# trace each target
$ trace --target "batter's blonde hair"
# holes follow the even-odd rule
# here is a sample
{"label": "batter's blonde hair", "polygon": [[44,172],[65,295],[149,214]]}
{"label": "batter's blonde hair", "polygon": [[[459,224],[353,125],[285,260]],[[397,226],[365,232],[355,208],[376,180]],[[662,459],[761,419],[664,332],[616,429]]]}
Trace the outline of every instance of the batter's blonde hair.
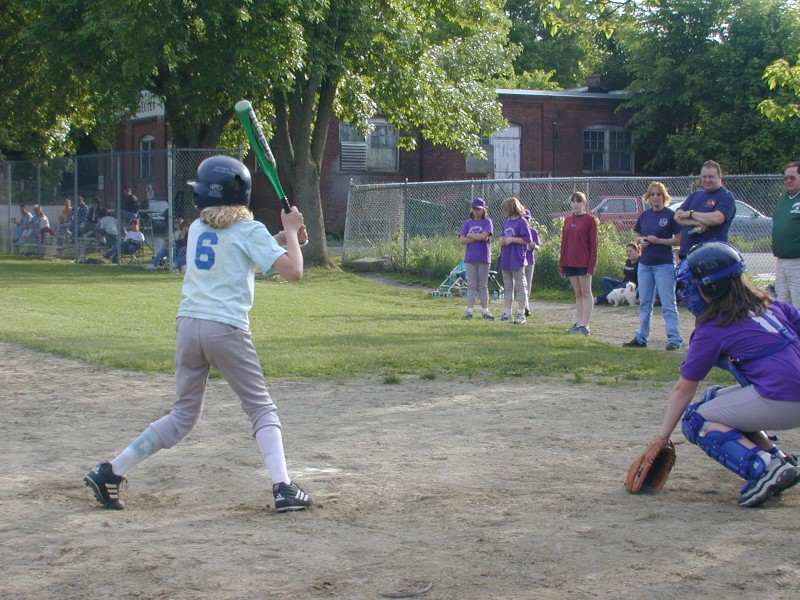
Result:
{"label": "batter's blonde hair", "polygon": [[248,208],[242,205],[224,205],[204,208],[200,213],[200,220],[204,223],[216,229],[225,229],[240,221],[253,220],[253,214]]}

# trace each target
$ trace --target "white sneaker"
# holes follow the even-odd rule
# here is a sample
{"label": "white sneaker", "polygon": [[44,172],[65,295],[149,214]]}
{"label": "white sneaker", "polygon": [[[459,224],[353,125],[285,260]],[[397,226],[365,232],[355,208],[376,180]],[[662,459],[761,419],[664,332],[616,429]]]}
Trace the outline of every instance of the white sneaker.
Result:
{"label": "white sneaker", "polygon": [[183,265],[185,266],[181,267],[180,272],[185,274],[187,271],[187,265]]}
{"label": "white sneaker", "polygon": [[794,484],[798,475],[798,469],[780,457],[773,457],[764,472],[759,478],[747,481],[742,488],[738,504],[744,507],[757,507],[773,496]]}
{"label": "white sneaker", "polygon": [[150,263],[149,263],[145,265],[144,270],[150,271],[154,270],[157,270],[159,267]]}

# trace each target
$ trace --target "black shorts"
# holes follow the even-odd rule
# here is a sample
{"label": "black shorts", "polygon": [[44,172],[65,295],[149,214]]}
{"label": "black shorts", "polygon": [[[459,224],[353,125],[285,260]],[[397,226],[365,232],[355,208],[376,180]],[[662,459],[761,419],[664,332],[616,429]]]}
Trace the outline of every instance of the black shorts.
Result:
{"label": "black shorts", "polygon": [[565,276],[569,277],[576,276],[584,276],[588,274],[588,268],[582,267],[570,267],[566,266],[561,268]]}

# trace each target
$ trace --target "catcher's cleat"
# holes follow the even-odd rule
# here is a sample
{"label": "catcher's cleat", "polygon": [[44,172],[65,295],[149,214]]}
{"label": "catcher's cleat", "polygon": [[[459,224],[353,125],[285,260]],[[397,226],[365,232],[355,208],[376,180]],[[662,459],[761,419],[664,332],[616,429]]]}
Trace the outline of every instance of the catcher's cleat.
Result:
{"label": "catcher's cleat", "polygon": [[775,495],[797,483],[798,477],[798,469],[778,456],[771,460],[762,476],[757,479],[746,482],[740,493],[739,506],[748,507],[757,507]]}
{"label": "catcher's cleat", "polygon": [[273,491],[276,511],[280,513],[282,512],[302,510],[309,508],[313,505],[313,499],[298,486],[294,483],[282,483],[273,485]]}
{"label": "catcher's cleat", "polygon": [[85,485],[91,489],[98,502],[108,509],[120,510],[124,508],[124,504],[119,498],[119,488],[122,483],[127,481],[124,477],[114,474],[110,463],[106,461],[101,461],[97,467],[88,472],[84,479]]}

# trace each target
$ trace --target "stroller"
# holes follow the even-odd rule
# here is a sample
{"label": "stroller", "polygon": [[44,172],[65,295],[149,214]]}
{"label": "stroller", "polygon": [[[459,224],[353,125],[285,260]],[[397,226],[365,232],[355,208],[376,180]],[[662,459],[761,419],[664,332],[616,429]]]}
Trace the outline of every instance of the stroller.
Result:
{"label": "stroller", "polygon": [[446,298],[452,298],[455,290],[461,297],[466,296],[467,292],[466,266],[463,259],[450,273],[447,277],[438,287],[433,293],[433,297],[438,298],[442,296]]}
{"label": "stroller", "polygon": [[[451,299],[456,291],[460,297],[465,297],[467,293],[466,265],[462,260],[450,273],[447,277],[432,294],[436,298],[443,297]],[[488,287],[490,296],[494,299],[504,298],[504,289],[497,277],[497,272],[490,270],[488,278]]]}
{"label": "stroller", "polygon": [[500,282],[497,276],[497,271],[490,270],[488,278],[488,288],[490,296],[494,299],[504,299],[504,288]]}

